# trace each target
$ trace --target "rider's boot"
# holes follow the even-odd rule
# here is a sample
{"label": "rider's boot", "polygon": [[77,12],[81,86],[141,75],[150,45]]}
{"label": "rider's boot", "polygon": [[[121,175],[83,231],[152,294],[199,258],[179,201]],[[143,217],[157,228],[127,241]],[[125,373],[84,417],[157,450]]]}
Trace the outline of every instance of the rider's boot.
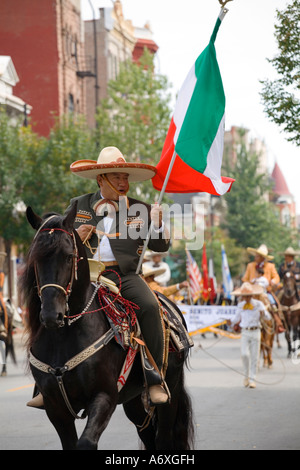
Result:
{"label": "rider's boot", "polygon": [[163,379],[151,355],[147,349],[146,353],[146,349],[143,345],[141,348],[141,356],[144,376],[150,399],[150,404],[155,406],[167,403],[170,399],[170,394],[166,384]]}
{"label": "rider's boot", "polygon": [[44,402],[42,394],[39,391],[36,385],[35,385],[33,394],[33,398],[26,404],[26,406],[40,409],[44,409]]}

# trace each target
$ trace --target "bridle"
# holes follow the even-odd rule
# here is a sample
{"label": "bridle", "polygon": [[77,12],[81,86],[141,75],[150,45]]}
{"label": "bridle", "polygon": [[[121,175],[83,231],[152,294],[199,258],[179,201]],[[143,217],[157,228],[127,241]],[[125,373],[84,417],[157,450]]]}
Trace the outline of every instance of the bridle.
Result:
{"label": "bridle", "polygon": [[283,290],[284,288],[284,295],[287,299],[291,299],[292,298],[296,295],[297,297],[297,288],[295,279],[293,275],[290,271],[289,271],[284,274],[284,279],[293,280],[293,290],[290,291],[292,292],[288,294],[285,289],[286,286],[284,282]]}
{"label": "bridle", "polygon": [[41,301],[42,299],[42,293],[45,289],[49,287],[53,287],[57,289],[62,291],[65,295],[66,299],[66,312],[70,311],[68,302],[71,294],[74,280],[78,280],[77,274],[78,266],[78,250],[74,232],[70,232],[64,229],[60,228],[43,228],[49,220],[58,216],[54,215],[46,219],[42,225],[39,228],[34,238],[34,241],[38,235],[42,232],[48,232],[50,237],[55,231],[64,232],[72,238],[73,246],[73,260],[70,280],[66,287],[66,288],[58,284],[54,283],[50,283],[40,286],[37,269],[36,263],[34,263],[34,267],[37,286],[38,295]]}

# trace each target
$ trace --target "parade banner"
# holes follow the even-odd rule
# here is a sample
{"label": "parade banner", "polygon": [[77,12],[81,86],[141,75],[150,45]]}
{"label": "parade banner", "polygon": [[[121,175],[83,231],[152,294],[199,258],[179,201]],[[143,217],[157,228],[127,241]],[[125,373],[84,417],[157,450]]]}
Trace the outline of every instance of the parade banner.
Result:
{"label": "parade banner", "polygon": [[232,320],[237,312],[237,306],[201,305],[196,305],[178,304],[178,306],[182,312],[185,320],[187,324],[187,328],[191,336],[206,331],[211,327],[215,327],[225,323],[228,319]]}

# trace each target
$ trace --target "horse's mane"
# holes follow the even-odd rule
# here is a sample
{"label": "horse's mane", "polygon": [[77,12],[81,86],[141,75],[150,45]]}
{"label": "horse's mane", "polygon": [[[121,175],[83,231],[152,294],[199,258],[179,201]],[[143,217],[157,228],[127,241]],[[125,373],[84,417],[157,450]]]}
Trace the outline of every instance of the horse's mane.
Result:
{"label": "horse's mane", "polygon": [[[28,313],[27,328],[28,337],[26,346],[29,350],[37,337],[42,327],[39,319],[39,315],[41,307],[41,303],[38,295],[34,264],[38,260],[44,259],[54,254],[61,245],[61,238],[53,233],[54,234],[50,237],[48,232],[41,232],[33,239],[25,260],[23,271],[20,277],[19,283],[22,303],[25,306]],[[45,224],[46,228],[62,227],[62,216],[56,213],[48,213],[43,216],[44,221],[52,215],[58,215]]]}

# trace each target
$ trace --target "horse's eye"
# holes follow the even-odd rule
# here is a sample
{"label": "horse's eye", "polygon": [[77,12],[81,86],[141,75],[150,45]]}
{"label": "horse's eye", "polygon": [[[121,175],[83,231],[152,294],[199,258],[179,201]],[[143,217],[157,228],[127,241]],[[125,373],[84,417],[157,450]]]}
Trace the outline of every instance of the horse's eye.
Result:
{"label": "horse's eye", "polygon": [[71,262],[72,264],[73,258],[73,254],[70,254],[66,255],[66,262],[70,264]]}

